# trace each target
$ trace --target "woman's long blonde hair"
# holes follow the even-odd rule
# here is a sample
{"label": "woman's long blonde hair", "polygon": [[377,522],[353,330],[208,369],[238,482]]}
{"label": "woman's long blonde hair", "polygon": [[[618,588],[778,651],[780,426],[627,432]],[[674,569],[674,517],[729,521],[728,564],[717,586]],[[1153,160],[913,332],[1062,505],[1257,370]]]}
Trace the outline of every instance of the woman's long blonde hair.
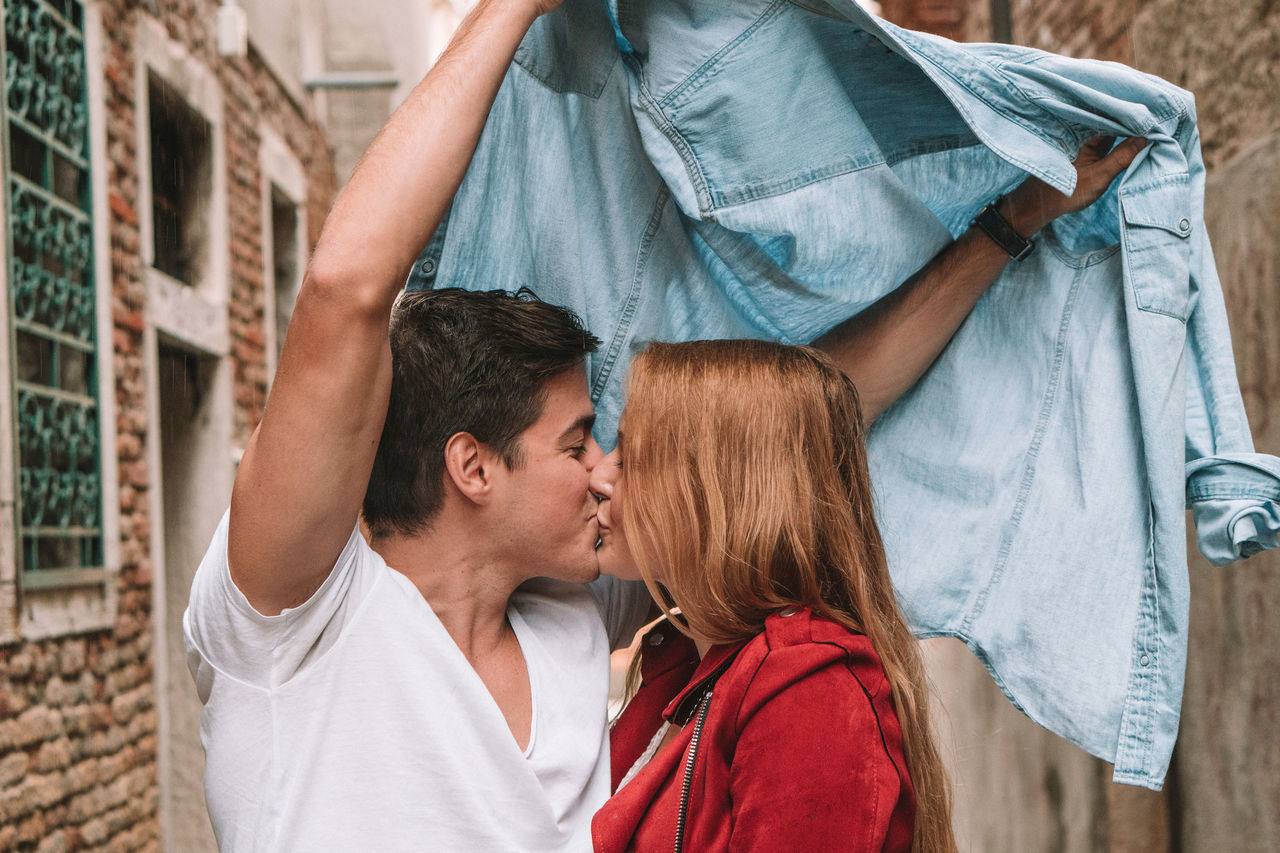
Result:
{"label": "woman's long blonde hair", "polygon": [[632,553],[655,598],[671,609],[675,603],[690,632],[714,643],[735,643],[759,634],[768,615],[788,605],[801,605],[868,637],[886,672],[903,733],[906,758],[917,799],[913,852],[955,851],[947,778],[928,721],[928,691],[921,653],[897,605],[875,519],[857,394],[851,382],[824,354],[811,348],[739,340],[650,345],[632,364],[625,428],[621,441],[626,490],[622,516]]}

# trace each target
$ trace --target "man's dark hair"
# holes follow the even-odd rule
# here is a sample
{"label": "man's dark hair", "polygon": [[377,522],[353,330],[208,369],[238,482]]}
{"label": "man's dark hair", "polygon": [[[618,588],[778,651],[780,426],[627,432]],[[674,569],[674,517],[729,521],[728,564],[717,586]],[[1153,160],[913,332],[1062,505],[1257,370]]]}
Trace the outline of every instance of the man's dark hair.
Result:
{"label": "man's dark hair", "polygon": [[545,381],[583,363],[584,357],[598,348],[599,342],[570,311],[541,301],[525,288],[515,295],[502,291],[474,292],[457,288],[403,293],[391,316],[390,331],[393,377],[387,414],[363,506],[364,517],[375,539],[395,533],[409,535],[421,531],[443,504],[444,447],[452,435],[466,431],[495,451],[510,469],[523,464],[519,435],[540,417],[546,396]]}

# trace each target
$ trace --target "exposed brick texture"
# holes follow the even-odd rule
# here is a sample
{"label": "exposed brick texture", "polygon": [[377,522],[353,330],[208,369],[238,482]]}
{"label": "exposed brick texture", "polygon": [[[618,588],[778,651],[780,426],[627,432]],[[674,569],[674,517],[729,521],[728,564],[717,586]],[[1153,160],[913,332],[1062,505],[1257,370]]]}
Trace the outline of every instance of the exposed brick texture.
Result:
{"label": "exposed brick texture", "polygon": [[258,143],[259,121],[268,122],[301,162],[308,177],[307,213],[313,242],[335,190],[331,155],[308,105],[295,102],[258,55],[228,60],[217,55],[211,32],[217,0],[105,0],[99,3],[104,35],[103,56],[106,102],[91,107],[106,110],[106,163],[96,165],[107,172],[113,332],[103,366],[114,374],[119,477],[120,557],[118,617],[112,630],[35,642],[19,642],[0,647],[0,851],[160,850],[157,760],[158,713],[153,665],[158,638],[153,637],[150,491],[159,487],[146,459],[149,436],[143,344],[147,312],[139,229],[139,174],[135,94],[137,28],[140,15],[155,15],[173,39],[214,72],[224,95],[228,185],[230,300],[228,319],[234,368],[235,438],[242,446],[261,417],[267,386],[263,325],[262,203]]}
{"label": "exposed brick texture", "polygon": [[1132,29],[1135,17],[1148,0],[1077,0],[1071,2],[1043,2],[1037,0],[1013,0],[1014,42],[1073,56],[1111,60],[1133,64]]}
{"label": "exposed brick texture", "polygon": [[939,35],[959,41],[986,41],[991,39],[988,30],[989,15],[986,3],[976,3],[969,0],[882,0],[880,4],[882,16],[898,25]]}

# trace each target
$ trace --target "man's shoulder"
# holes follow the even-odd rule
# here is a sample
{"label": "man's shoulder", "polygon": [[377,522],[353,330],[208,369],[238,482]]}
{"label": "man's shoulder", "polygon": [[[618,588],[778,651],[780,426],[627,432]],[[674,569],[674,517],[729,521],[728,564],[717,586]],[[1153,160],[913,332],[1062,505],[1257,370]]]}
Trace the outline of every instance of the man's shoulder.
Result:
{"label": "man's shoulder", "polygon": [[194,576],[183,621],[184,636],[189,652],[195,652],[201,660],[241,682],[257,686],[281,683],[305,663],[317,661],[355,618],[385,570],[385,562],[368,546],[355,525],[341,554],[321,586],[305,600],[272,616],[257,611],[232,579],[227,557],[229,514],[224,515]]}

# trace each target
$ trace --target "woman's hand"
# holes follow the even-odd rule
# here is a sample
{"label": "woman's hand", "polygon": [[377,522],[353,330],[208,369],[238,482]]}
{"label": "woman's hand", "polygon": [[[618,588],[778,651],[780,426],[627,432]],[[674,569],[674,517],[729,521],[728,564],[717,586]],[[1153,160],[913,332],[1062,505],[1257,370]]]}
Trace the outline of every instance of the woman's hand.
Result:
{"label": "woman's hand", "polygon": [[1022,237],[1030,237],[1060,216],[1082,210],[1099,199],[1118,175],[1126,169],[1147,144],[1147,140],[1140,137],[1131,137],[1113,148],[1115,136],[1097,136],[1083,143],[1074,162],[1077,175],[1075,190],[1071,195],[1065,195],[1035,177],[1029,177],[1016,189],[1001,201],[998,210]]}

